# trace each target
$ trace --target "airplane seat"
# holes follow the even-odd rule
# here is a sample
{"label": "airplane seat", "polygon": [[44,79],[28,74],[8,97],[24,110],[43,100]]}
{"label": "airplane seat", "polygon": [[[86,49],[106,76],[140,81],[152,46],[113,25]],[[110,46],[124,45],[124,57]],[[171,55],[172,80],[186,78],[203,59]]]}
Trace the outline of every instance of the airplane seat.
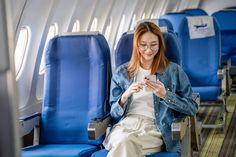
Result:
{"label": "airplane seat", "polygon": [[[123,34],[118,43],[115,52],[115,62],[116,68],[121,65],[129,61],[131,57],[133,48],[133,32],[127,32]],[[165,41],[166,47],[166,56],[172,61],[178,64],[181,64],[180,56],[181,46],[175,34],[170,31],[171,32],[163,32],[163,37]],[[173,53],[174,52],[176,53]]]}
{"label": "airplane seat", "polygon": [[124,63],[129,61],[131,57],[133,48],[133,33],[135,32],[124,32],[117,44],[117,46],[114,53],[115,53],[115,64],[116,68],[123,64],[124,64]]}
{"label": "airplane seat", "polygon": [[233,78],[231,81],[230,77],[232,78],[236,76],[236,17],[235,19],[236,14],[236,10],[231,10],[221,10],[214,13],[211,15],[215,18],[219,25],[221,34],[222,57],[222,64],[225,65],[226,65],[227,69],[228,84],[226,85],[230,86],[227,88],[227,95],[231,94],[230,93],[230,91],[235,92],[235,82]]}
{"label": "airplane seat", "polygon": [[[54,157],[58,156],[63,157],[90,157],[91,154],[99,149],[104,137],[101,137],[96,140],[89,140],[87,130],[88,122],[95,117],[102,117],[109,113],[110,107],[108,100],[110,77],[111,73],[109,48],[105,38],[97,32],[94,33],[74,34],[58,36],[49,41],[46,53],[46,61],[44,93],[43,104],[40,121],[35,124],[40,124],[40,135],[38,145],[30,146],[22,149],[22,157]],[[36,117],[40,117],[40,113],[30,117],[22,117],[21,120],[23,126],[22,130],[28,125],[29,121]]]}
{"label": "airplane seat", "polygon": [[222,60],[225,64],[227,61],[227,60],[231,58],[232,65],[236,65],[236,26],[236,18],[235,20],[236,13],[236,9],[235,11],[231,10],[221,10],[212,14],[213,18],[214,16],[220,28],[221,36],[222,55]]}
{"label": "airplane seat", "polygon": [[185,9],[180,12],[193,16],[209,15],[208,14],[205,10],[198,8],[192,8],[188,9]]}
{"label": "airplane seat", "polygon": [[[203,124],[203,128],[219,128],[223,129],[225,124],[225,89],[224,85],[225,74],[224,69],[220,69],[220,55],[221,51],[220,40],[220,31],[218,26],[214,18],[210,16],[187,16],[183,21],[180,27],[180,37],[182,48],[182,66],[184,70],[187,74],[189,78],[194,92],[200,93],[201,105],[212,106],[217,106],[222,108],[219,115],[224,121],[220,124]],[[206,104],[203,102],[212,102]]]}
{"label": "airplane seat", "polygon": [[179,36],[180,27],[181,23],[183,20],[187,15],[188,14],[182,13],[168,13],[163,15],[159,18],[161,19],[165,19],[171,23],[173,27],[174,32],[178,35],[176,36]]}
{"label": "airplane seat", "polygon": [[[116,68],[122,64],[127,62],[130,60],[132,52],[133,34],[128,32],[123,34],[123,35],[118,43],[117,48],[115,52]],[[176,63],[179,64],[181,63],[181,57],[179,56],[181,49],[179,42],[179,40],[177,40],[177,35],[172,32],[163,32],[163,36],[165,41],[166,47],[166,51],[165,51],[167,58]],[[181,157],[189,157],[192,151],[191,148],[191,128],[190,128],[193,124],[190,125],[190,121],[187,121],[187,123],[181,123],[181,127],[185,126],[186,130],[181,128],[182,131],[186,131],[185,134],[181,134],[185,137],[183,138],[178,138],[178,140],[181,139],[182,141],[183,148],[181,154]],[[164,152],[160,152],[149,155],[146,157],[179,157],[180,155],[179,153],[174,152],[170,152],[162,151]],[[103,149],[101,150],[96,152],[92,154],[92,157],[104,157],[108,154],[108,150]],[[180,123],[177,122],[172,124],[172,136],[173,140],[175,139],[173,135],[175,133],[173,133],[175,129],[179,130],[173,127],[177,125],[180,126]],[[95,129],[90,129],[93,130]]]}
{"label": "airplane seat", "polygon": [[173,26],[170,21],[166,19],[160,19],[162,18],[158,19],[158,26],[162,27],[166,27],[167,29],[167,31],[173,31],[174,33],[174,29]]}
{"label": "airplane seat", "polygon": [[146,22],[151,22],[155,24],[160,27],[161,31],[164,32],[170,31],[174,31],[172,24],[166,19],[142,19],[138,21],[137,24],[138,25],[139,23]]}

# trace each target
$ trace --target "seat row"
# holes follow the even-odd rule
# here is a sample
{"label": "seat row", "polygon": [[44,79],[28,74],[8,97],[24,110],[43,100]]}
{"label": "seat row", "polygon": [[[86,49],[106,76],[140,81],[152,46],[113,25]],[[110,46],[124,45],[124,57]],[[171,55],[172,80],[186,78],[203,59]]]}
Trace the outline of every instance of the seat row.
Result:
{"label": "seat row", "polygon": [[[46,65],[45,84],[43,104],[43,109],[41,114],[37,114],[31,117],[22,118],[21,121],[26,127],[27,121],[37,117],[41,117],[37,124],[41,126],[40,132],[39,145],[23,149],[23,156],[46,156],[49,154],[57,157],[59,152],[65,152],[64,156],[77,156],[74,154],[81,154],[78,156],[89,156],[94,152],[98,150],[103,138],[101,137],[96,140],[89,140],[88,137],[87,127],[90,120],[96,117],[103,117],[108,114],[110,108],[108,103],[109,93],[109,83],[111,76],[111,67],[109,47],[105,39],[101,34],[96,33],[94,34],[84,34],[65,36],[59,36],[51,40],[46,53]],[[186,17],[180,28],[179,39],[175,36],[177,35],[170,31],[163,34],[167,46],[166,53],[167,57],[172,61],[181,65],[189,76],[194,91],[200,93],[201,101],[211,101],[218,100],[219,95],[223,93],[220,86],[221,82],[217,77],[219,66],[219,47],[216,46],[219,41],[219,34],[216,33],[218,31],[213,20],[214,34],[209,37],[191,39],[189,35],[188,19]],[[131,53],[133,33],[125,33],[119,42],[115,53],[116,67],[130,60]],[[225,105],[223,101],[221,114],[224,122],[218,126],[205,124],[206,128],[216,127],[223,128],[225,117]],[[198,28],[202,31],[204,24],[201,25],[193,24],[193,27]],[[163,25],[168,25],[171,23],[166,20],[162,20]],[[24,127],[24,134],[28,133],[31,127],[28,128]],[[107,152],[97,152],[98,156]],[[163,153],[168,155],[167,156],[171,154],[167,152]],[[167,30],[174,27],[169,26]],[[199,137],[195,139],[199,142]],[[197,144],[196,149],[200,146]],[[158,156],[162,155],[159,152]]]}
{"label": "seat row", "polygon": [[174,32],[176,33],[180,42],[182,49],[181,57],[182,61],[181,64],[184,70],[187,74],[189,78],[194,92],[200,93],[201,101],[201,105],[209,107],[210,106],[219,107],[221,108],[218,117],[223,122],[220,124],[203,124],[203,128],[219,128],[223,130],[225,125],[226,105],[225,101],[227,96],[230,92],[230,85],[229,70],[228,66],[224,66],[221,61],[221,47],[222,35],[221,30],[218,24],[218,20],[212,16],[208,16],[203,10],[199,9],[192,9],[177,13],[169,13],[162,16],[161,15],[161,19],[167,20],[173,27]]}
{"label": "seat row", "polygon": [[[45,81],[43,103],[42,112],[29,116],[20,118],[20,123],[22,127],[22,135],[28,134],[34,128],[40,133],[37,145],[27,147],[22,150],[22,157],[68,156],[89,156],[98,157],[106,156],[107,150],[100,150],[104,135],[100,136],[100,132],[104,132],[106,129],[104,123],[109,123],[110,121],[108,117],[110,108],[108,100],[109,98],[109,86],[112,73],[111,68],[110,53],[108,45],[102,34],[96,33],[82,34],[84,33],[62,36],[58,36],[49,41],[46,53],[46,58]],[[190,133],[191,127],[189,118],[173,123],[173,128],[172,139],[181,138],[184,146],[181,156],[188,157],[192,153],[191,147],[199,147],[198,145],[191,146],[190,139],[192,135]],[[165,32],[163,35],[167,46],[166,55],[172,62],[180,63],[180,47],[175,34],[171,32]],[[124,47],[127,51],[123,51],[116,52],[116,65],[129,61],[125,58],[131,54],[132,44],[126,46],[131,46],[129,50]],[[178,153],[168,152],[161,152],[150,155],[153,157],[176,157],[180,156]],[[126,38],[132,39],[133,35],[128,33],[123,35],[119,43],[120,45]],[[195,139],[199,140],[198,134],[195,134]],[[199,97],[194,95],[197,102]],[[95,140],[91,138],[99,136]]]}

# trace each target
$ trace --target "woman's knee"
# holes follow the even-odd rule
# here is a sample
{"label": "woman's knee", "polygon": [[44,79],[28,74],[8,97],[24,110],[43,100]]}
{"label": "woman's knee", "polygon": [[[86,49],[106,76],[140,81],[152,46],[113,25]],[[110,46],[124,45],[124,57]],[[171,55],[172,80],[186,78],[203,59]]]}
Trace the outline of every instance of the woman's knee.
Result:
{"label": "woman's knee", "polygon": [[134,137],[130,135],[124,134],[122,135],[120,135],[117,139],[119,140],[115,141],[118,143],[116,144],[125,145],[123,146],[128,145],[134,144]]}

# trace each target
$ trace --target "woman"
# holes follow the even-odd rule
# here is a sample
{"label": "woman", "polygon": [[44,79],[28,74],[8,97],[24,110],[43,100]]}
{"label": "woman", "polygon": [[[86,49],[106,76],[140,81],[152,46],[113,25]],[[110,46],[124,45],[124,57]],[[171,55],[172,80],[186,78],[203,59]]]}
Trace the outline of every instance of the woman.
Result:
{"label": "woman", "polygon": [[180,152],[181,148],[180,141],[173,141],[171,138],[171,125],[174,119],[184,117],[188,115],[195,115],[197,111],[197,105],[192,98],[192,92],[190,83],[186,75],[179,65],[168,61],[164,53],[165,46],[161,31],[154,23],[148,22],[143,23],[139,24],[135,31],[134,36],[132,57],[130,62],[120,66],[112,77],[111,84],[110,100],[111,110],[111,115],[115,123],[111,131],[107,136],[103,144],[107,150],[110,150],[107,156],[110,157],[142,157],[155,152],[162,151],[164,146],[167,151]]}

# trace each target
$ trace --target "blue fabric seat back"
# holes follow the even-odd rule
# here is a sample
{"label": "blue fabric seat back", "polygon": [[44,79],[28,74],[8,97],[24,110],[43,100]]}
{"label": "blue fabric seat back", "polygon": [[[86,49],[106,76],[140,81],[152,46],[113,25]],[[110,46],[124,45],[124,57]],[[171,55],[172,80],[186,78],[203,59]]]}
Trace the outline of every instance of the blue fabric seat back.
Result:
{"label": "blue fabric seat back", "polygon": [[132,54],[133,46],[133,35],[134,37],[133,33],[123,33],[123,35],[122,36],[118,42],[117,46],[115,50],[115,64],[116,68],[124,63],[128,62],[130,59]]}
{"label": "blue fabric seat back", "polygon": [[165,19],[167,20],[172,24],[174,31],[177,35],[178,36],[180,30],[180,26],[183,20],[186,16],[186,14],[184,13],[170,13],[163,15],[159,18],[161,19]]}
{"label": "blue fabric seat back", "polygon": [[[205,101],[216,100],[220,93],[220,81],[218,78],[217,73],[219,68],[220,58],[220,32],[218,26],[216,22],[213,17],[213,23],[215,32],[215,36],[206,37],[204,38],[190,39],[188,24],[187,18],[185,18],[182,23],[180,29],[180,37],[182,48],[182,66],[184,70],[187,74],[189,78],[194,92],[199,92],[201,97],[201,101]],[[204,94],[206,90],[209,92]],[[212,92],[209,90],[212,89]]]}
{"label": "blue fabric seat back", "polygon": [[173,26],[169,20],[165,19],[158,19],[158,26],[163,27],[167,27],[167,30],[170,31],[174,32],[174,30]]}
{"label": "blue fabric seat back", "polygon": [[185,9],[180,12],[182,12],[191,16],[197,16],[204,15],[208,15],[207,12],[201,9],[197,8],[192,8],[190,9]]}
{"label": "blue fabric seat back", "polygon": [[[130,61],[132,53],[133,47],[133,33],[124,33],[118,43],[115,52],[115,59],[116,67],[117,67],[129,61]],[[163,32],[163,37],[165,41],[166,47],[165,54],[169,60],[178,64],[181,64],[181,56],[180,58],[181,47],[179,41],[175,33],[171,32]]]}
{"label": "blue fabric seat back", "polygon": [[98,34],[94,35],[80,35],[58,36],[52,39],[49,44],[46,53],[46,64],[44,96],[42,114],[40,144],[97,144],[101,144],[103,139],[101,138],[95,141],[89,141],[88,136],[87,125],[91,118],[99,117],[103,116],[109,112],[109,106],[107,102],[107,97],[109,89],[110,73],[111,69],[110,64],[109,48],[105,38],[101,35]]}
{"label": "blue fabric seat back", "polygon": [[222,55],[222,62],[225,63],[226,63],[229,58],[231,58],[231,61],[233,65],[236,65],[236,59],[235,61],[236,55],[236,16],[236,10],[222,10],[214,13],[212,16],[215,17],[218,24],[220,28],[221,33],[221,37]]}

